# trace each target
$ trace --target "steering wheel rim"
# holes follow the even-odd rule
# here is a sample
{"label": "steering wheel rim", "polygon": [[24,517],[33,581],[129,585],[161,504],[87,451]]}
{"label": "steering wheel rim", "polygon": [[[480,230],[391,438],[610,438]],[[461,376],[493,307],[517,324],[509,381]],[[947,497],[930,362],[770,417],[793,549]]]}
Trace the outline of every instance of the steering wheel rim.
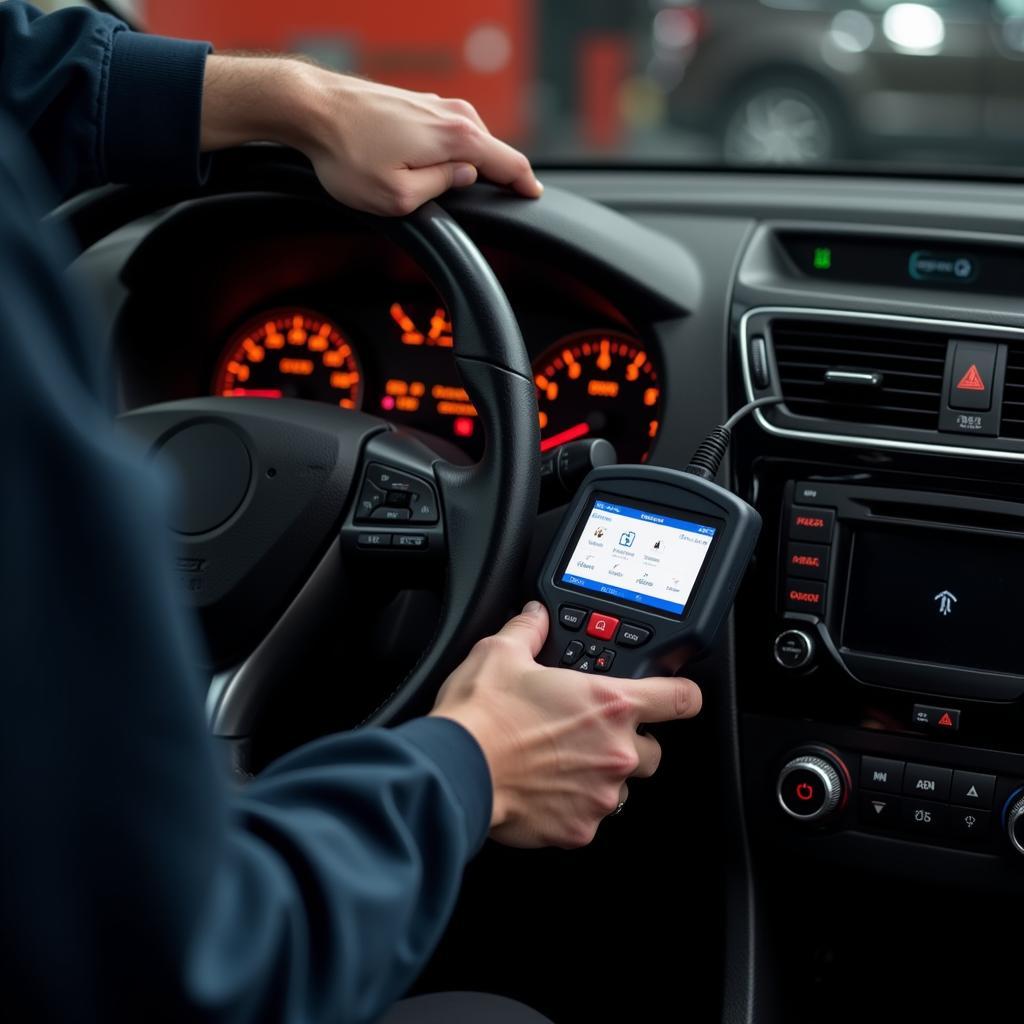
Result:
{"label": "steering wheel rim", "polygon": [[[462,466],[425,454],[391,425],[364,415],[362,450],[334,523],[335,535],[319,562],[260,642],[240,665],[219,677],[207,703],[214,734],[242,741],[248,737],[275,687],[273,678],[283,654],[301,633],[301,621],[327,595],[338,593],[336,576],[353,565],[338,532],[354,529],[353,510],[373,439],[373,458],[391,449],[403,471],[420,459],[419,469],[438,490],[446,556],[443,603],[434,638],[405,678],[381,700],[362,724],[389,724],[428,710],[442,680],[462,660],[476,639],[498,627],[509,606],[507,595],[516,592],[534,524],[539,495],[539,424],[530,361],[511,306],[487,261],[456,221],[438,203],[429,203],[405,219],[384,219],[348,210],[325,195],[308,164],[296,154],[267,147],[248,147],[221,156],[205,186],[157,190],[114,185],[73,198],[50,216],[72,228],[84,248],[139,217],[183,202],[216,196],[271,193],[323,202],[361,227],[385,234],[413,258],[440,294],[457,326],[452,352],[461,381],[478,411],[485,438],[485,452],[478,463]],[[254,413],[248,400],[208,398],[135,410],[128,418],[155,450],[178,431],[168,427],[168,417],[179,415],[190,423],[251,415],[248,423],[231,422],[247,437],[252,437],[252,414],[267,418],[272,402]],[[285,402],[291,427],[304,419],[304,412]],[[324,424],[301,424],[322,431]]]}

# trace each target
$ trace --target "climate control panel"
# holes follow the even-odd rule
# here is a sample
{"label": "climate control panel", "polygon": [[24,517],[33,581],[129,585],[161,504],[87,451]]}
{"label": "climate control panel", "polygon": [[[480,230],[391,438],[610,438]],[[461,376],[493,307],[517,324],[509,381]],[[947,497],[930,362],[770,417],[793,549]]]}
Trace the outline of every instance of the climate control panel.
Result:
{"label": "climate control panel", "polygon": [[828,831],[851,830],[979,851],[1010,853],[1024,858],[1024,786],[1020,779],[957,767],[863,754],[810,743],[790,750],[780,758],[774,793],[777,820],[803,830],[810,826]]}

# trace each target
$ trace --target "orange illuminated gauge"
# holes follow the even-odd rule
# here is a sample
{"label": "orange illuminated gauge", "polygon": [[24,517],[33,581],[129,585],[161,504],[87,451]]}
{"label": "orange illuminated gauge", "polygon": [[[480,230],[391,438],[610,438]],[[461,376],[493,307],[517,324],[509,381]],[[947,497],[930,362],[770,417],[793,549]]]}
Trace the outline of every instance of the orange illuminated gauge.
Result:
{"label": "orange illuminated gauge", "polygon": [[620,462],[644,462],[660,427],[661,393],[657,369],[649,353],[637,339],[612,331],[586,331],[566,337],[544,352],[534,363],[543,453],[570,441],[587,437],[603,437],[614,445]]}
{"label": "orange illuminated gauge", "polygon": [[298,398],[329,402],[347,409],[359,408],[362,400],[362,373],[354,350],[336,326],[319,315],[300,309],[278,309],[256,316],[246,323],[232,336],[221,359],[213,385],[213,394],[225,397]]}

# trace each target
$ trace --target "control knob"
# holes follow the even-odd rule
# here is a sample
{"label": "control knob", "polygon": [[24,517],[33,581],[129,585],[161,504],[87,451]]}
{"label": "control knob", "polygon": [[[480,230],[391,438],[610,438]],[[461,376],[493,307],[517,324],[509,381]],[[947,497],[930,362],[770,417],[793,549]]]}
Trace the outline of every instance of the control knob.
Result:
{"label": "control knob", "polygon": [[1006,814],[1006,829],[1012,848],[1019,854],[1024,855],[1024,791],[1018,790],[1010,799]]}
{"label": "control knob", "polygon": [[805,668],[813,661],[815,654],[815,642],[809,634],[799,629],[786,629],[776,637],[774,644],[774,656],[777,663],[782,667],[789,670],[797,670]]}
{"label": "control knob", "polygon": [[819,822],[845,807],[848,793],[849,773],[844,764],[838,759],[821,754],[806,753],[795,756],[789,760],[780,772],[776,790],[778,801],[784,812],[793,819],[803,822]]}

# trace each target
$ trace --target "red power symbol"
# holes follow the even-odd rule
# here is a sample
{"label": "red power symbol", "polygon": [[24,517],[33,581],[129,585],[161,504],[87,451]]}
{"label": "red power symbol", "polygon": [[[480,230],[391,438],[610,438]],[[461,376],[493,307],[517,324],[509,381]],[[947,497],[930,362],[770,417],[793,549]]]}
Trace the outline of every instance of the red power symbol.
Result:
{"label": "red power symbol", "polygon": [[796,787],[796,795],[799,800],[804,801],[809,801],[813,798],[814,792],[814,786],[808,783],[799,783]]}

